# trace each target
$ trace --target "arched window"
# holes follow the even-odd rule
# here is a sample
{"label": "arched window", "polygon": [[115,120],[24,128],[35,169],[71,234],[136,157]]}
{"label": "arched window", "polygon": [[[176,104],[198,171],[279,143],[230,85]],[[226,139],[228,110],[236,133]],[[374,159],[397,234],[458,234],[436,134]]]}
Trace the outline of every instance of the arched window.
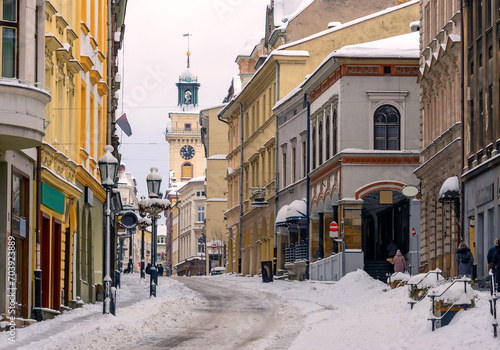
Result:
{"label": "arched window", "polygon": [[316,167],[316,128],[313,128],[312,131],[312,169],[315,169]]}
{"label": "arched window", "polygon": [[182,165],[182,170],[181,177],[184,178],[192,178],[193,176],[193,167],[191,163],[190,163],[187,162]]}
{"label": "arched window", "polygon": [[318,166],[322,164],[323,160],[323,133],[322,122],[319,123],[318,132],[318,141],[319,147],[318,162]]}
{"label": "arched window", "polygon": [[400,150],[400,115],[397,109],[390,105],[384,105],[376,109],[374,116],[375,150]]}
{"label": "arched window", "polygon": [[332,152],[334,156],[337,152],[337,123],[338,125],[337,118],[337,111],[336,108],[333,112],[332,123],[332,143],[333,147]]}
{"label": "arched window", "polygon": [[330,118],[329,114],[327,114],[325,124],[325,136],[326,142],[325,147],[326,159],[327,161],[330,157]]}

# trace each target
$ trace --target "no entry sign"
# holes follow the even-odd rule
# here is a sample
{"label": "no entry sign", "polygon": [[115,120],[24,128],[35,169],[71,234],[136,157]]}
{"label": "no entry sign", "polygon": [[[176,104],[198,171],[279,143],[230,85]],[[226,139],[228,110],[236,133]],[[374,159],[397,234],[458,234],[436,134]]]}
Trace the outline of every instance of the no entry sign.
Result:
{"label": "no entry sign", "polygon": [[332,222],[329,227],[330,227],[330,231],[333,232],[337,232],[338,230],[338,224],[334,221],[332,221]]}
{"label": "no entry sign", "polygon": [[214,242],[211,246],[212,249],[216,249],[217,247],[217,246]]}

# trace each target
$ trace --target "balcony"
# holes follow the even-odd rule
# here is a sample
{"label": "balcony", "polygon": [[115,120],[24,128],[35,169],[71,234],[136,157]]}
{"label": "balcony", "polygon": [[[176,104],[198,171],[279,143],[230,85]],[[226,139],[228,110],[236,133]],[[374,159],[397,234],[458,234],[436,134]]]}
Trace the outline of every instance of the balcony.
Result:
{"label": "balcony", "polygon": [[38,86],[36,83],[13,79],[0,78],[0,105],[2,106],[0,114],[0,149],[11,149],[11,150],[32,148],[41,145],[42,139],[44,135],[45,107],[47,103],[51,100],[50,92],[44,87]]}
{"label": "balcony", "polygon": [[199,127],[185,128],[177,128],[167,127],[166,130],[166,136],[173,135],[193,135],[193,136],[197,135],[201,135],[201,131]]}

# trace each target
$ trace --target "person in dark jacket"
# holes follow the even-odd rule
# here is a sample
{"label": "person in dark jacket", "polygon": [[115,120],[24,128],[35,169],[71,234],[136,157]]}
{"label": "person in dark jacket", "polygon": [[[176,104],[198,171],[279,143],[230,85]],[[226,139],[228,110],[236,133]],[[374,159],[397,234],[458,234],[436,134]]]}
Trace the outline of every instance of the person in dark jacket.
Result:
{"label": "person in dark jacket", "polygon": [[146,274],[150,274],[151,267],[151,263],[148,263],[146,267],[145,272]]}
{"label": "person in dark jacket", "polygon": [[392,240],[391,240],[387,248],[387,258],[392,259],[396,254],[398,250],[398,248],[394,241]]}
{"label": "person in dark jacket", "polygon": [[493,273],[495,273],[495,269],[493,265],[493,257],[496,251],[496,247],[499,246],[500,246],[500,240],[498,237],[494,242],[494,246],[489,249],[487,256],[488,270],[492,269],[493,271]]}
{"label": "person in dark jacket", "polygon": [[497,292],[500,292],[500,240],[498,239],[496,240],[495,241],[495,252],[492,259],[493,269],[499,273],[495,273],[495,279],[497,286]]}
{"label": "person in dark jacket", "polygon": [[158,267],[158,276],[163,276],[164,269],[162,265],[160,264]]}
{"label": "person in dark jacket", "polygon": [[459,247],[456,253],[456,262],[458,266],[458,276],[466,276],[471,277],[474,260],[472,253],[469,248],[465,242],[461,242]]}

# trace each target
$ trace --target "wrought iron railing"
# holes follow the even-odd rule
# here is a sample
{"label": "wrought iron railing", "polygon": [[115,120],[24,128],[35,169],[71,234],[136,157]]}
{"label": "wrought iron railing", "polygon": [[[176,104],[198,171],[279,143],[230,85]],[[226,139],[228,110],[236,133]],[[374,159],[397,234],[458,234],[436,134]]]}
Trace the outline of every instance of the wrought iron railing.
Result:
{"label": "wrought iron railing", "polygon": [[307,257],[307,247],[304,241],[299,242],[301,243],[291,244],[285,247],[285,263],[294,263],[298,261],[306,261]]}

